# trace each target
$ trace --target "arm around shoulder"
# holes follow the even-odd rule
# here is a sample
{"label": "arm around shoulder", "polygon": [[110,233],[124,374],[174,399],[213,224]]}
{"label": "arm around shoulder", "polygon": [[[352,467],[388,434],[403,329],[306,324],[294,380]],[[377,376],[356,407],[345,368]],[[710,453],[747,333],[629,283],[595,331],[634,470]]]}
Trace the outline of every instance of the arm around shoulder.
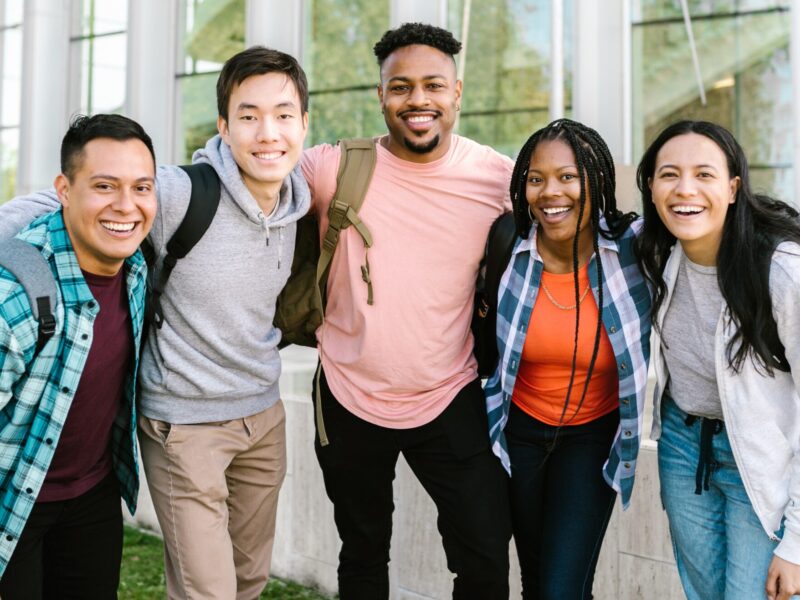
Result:
{"label": "arm around shoulder", "polygon": [[13,237],[39,216],[55,211],[61,206],[54,189],[50,189],[34,192],[30,194],[16,197],[0,206],[0,239],[7,239]]}

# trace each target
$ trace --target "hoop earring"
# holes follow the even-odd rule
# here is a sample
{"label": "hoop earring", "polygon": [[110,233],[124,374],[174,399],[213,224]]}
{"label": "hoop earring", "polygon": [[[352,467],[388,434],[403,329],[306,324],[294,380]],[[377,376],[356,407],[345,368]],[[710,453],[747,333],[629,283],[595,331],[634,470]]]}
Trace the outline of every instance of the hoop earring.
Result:
{"label": "hoop earring", "polygon": [[531,209],[529,204],[528,203],[527,210],[528,214],[531,221],[532,222],[534,221],[534,217],[533,217]]}

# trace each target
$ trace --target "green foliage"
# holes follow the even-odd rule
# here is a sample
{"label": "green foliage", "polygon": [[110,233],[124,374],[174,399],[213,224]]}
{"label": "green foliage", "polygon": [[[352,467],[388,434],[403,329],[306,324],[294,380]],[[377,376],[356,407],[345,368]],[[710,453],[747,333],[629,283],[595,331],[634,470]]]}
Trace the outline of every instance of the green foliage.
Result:
{"label": "green foliage", "polygon": [[[161,540],[154,536],[126,526],[125,531],[121,577],[118,595],[120,600],[152,600],[158,598],[165,598],[165,583],[163,571],[163,553]],[[261,600],[330,600],[315,590],[301,586],[295,583],[271,578],[266,590],[261,595]]]}

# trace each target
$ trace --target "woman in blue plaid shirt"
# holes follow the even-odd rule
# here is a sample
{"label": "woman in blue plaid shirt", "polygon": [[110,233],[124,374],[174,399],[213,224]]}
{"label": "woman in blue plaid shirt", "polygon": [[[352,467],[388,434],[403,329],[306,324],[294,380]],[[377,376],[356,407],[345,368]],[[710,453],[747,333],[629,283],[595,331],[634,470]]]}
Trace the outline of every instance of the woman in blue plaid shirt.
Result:
{"label": "woman in blue plaid shirt", "polygon": [[623,213],[616,208],[614,164],[607,146],[596,131],[570,120],[558,120],[533,134],[520,152],[511,181],[511,195],[518,238],[498,291],[497,326],[499,365],[485,387],[493,448],[511,474],[512,521],[522,574],[523,599],[590,599],[595,568],[617,492],[625,506],[629,503],[638,448],[649,356],[650,296],[633,254],[633,242],[641,224],[634,213]]}

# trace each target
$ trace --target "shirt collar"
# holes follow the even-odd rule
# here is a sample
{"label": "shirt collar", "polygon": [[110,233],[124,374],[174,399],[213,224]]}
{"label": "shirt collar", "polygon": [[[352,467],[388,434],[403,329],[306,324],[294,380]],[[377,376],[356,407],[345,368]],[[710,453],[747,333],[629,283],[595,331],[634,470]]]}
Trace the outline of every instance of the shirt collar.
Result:
{"label": "shirt collar", "polygon": [[[533,259],[543,262],[538,252],[536,242],[537,230],[535,220],[531,230],[532,234],[528,238],[524,239],[517,243],[512,253],[515,254],[526,252],[530,252]],[[608,250],[618,252],[619,249],[616,241],[607,239],[603,236],[599,234],[598,239],[598,247],[602,250]],[[601,229],[607,229],[605,216],[601,215],[599,221]]]}

